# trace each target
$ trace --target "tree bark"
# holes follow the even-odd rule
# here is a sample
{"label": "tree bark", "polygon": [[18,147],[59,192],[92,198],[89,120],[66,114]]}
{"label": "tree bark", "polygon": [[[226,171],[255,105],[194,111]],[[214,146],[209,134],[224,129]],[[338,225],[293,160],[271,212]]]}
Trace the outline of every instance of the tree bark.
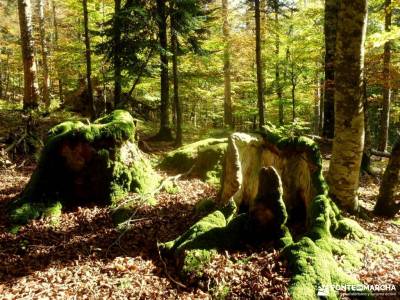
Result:
{"label": "tree bark", "polygon": [[280,53],[280,47],[279,24],[279,4],[277,0],[273,2],[274,15],[275,29],[276,33],[275,34],[275,52],[276,60],[277,60],[275,64],[275,88],[279,103],[279,125],[284,125],[284,111],[283,94],[282,87],[280,79],[280,61],[279,57]]}
{"label": "tree bark", "polygon": [[160,129],[156,137],[159,140],[172,140],[172,135],[170,126],[169,103],[169,85],[168,62],[168,57],[167,53],[168,49],[167,30],[167,20],[166,5],[165,1],[161,0],[157,0],[158,25],[159,29],[160,53],[160,66],[161,70],[160,79],[161,96],[160,115]]}
{"label": "tree bark", "polygon": [[113,56],[114,62],[114,107],[117,107],[121,100],[121,93],[122,89],[121,82],[122,79],[121,74],[121,59],[120,55],[121,43],[120,13],[121,9],[121,0],[114,0],[115,7],[114,12],[114,21],[113,25],[114,37],[114,58]]}
{"label": "tree bark", "polygon": [[49,109],[50,105],[50,94],[49,90],[50,82],[49,74],[48,57],[48,51],[46,38],[45,21],[45,10],[46,0],[39,0],[37,9],[38,9],[39,28],[40,38],[41,51],[42,61],[43,83],[42,90],[43,88],[43,93],[42,97],[47,109]]}
{"label": "tree bark", "polygon": [[34,53],[34,45],[32,27],[32,19],[31,0],[18,0],[18,6],[19,20],[21,39],[21,45],[23,62],[24,76],[24,90],[23,105],[24,109],[36,108],[38,105],[39,91],[37,81],[37,72]]}
{"label": "tree bark", "polygon": [[337,34],[335,77],[335,134],[333,145],[332,158],[330,164],[328,176],[330,187],[330,192],[334,199],[343,207],[351,211],[356,211],[358,208],[358,200],[357,193],[359,182],[359,178],[360,168],[364,145],[364,128],[363,95],[362,85],[364,76],[363,72],[364,64],[364,45],[366,32],[367,10],[367,0],[357,0],[350,2],[341,0],[339,8]]}
{"label": "tree bark", "polygon": [[256,41],[255,51],[256,53],[256,61],[257,83],[257,99],[258,99],[257,103],[259,118],[259,126],[260,128],[265,125],[264,112],[264,78],[263,73],[262,52],[261,45],[262,41],[261,39],[260,4],[260,0],[255,0],[255,19]]}
{"label": "tree bark", "polygon": [[364,78],[363,87],[363,97],[364,113],[364,117],[365,137],[364,148],[361,167],[361,170],[369,174],[373,174],[372,170],[371,169],[371,165],[372,145],[371,132],[369,124],[369,117],[368,113],[369,107],[367,91],[367,83],[365,79]]}
{"label": "tree bark", "polygon": [[334,138],[334,126],[335,116],[334,107],[335,79],[335,61],[336,41],[338,17],[339,0],[325,0],[325,19],[324,23],[325,43],[325,71],[324,113],[323,136],[327,138]]}
{"label": "tree bark", "polygon": [[93,120],[95,117],[95,111],[93,93],[91,75],[91,48],[90,44],[89,27],[88,23],[89,23],[88,15],[87,0],[82,0],[83,9],[84,21],[84,26],[85,44],[86,52],[85,50],[86,64],[86,72],[87,90],[87,94],[89,105],[90,115]]}
{"label": "tree bark", "polygon": [[182,116],[181,105],[179,95],[179,91],[178,68],[178,41],[177,37],[176,26],[177,26],[175,16],[171,14],[171,47],[172,53],[173,75],[173,88],[174,96],[173,94],[175,112],[176,116],[176,137],[175,142],[176,146],[182,146]]}
{"label": "tree bark", "polygon": [[[384,45],[383,64],[383,97],[382,110],[380,124],[380,132],[379,136],[380,138],[378,148],[379,151],[386,151],[388,140],[389,127],[390,115],[391,91],[390,65],[391,63],[391,41],[387,41]],[[385,13],[385,31],[390,32],[392,12],[391,5],[391,0],[385,0],[385,7],[384,5]]]}
{"label": "tree bark", "polygon": [[400,183],[400,139],[399,137],[393,148],[392,153],[385,171],[383,177],[378,197],[376,204],[374,208],[374,214],[387,217],[394,217],[400,209],[400,201],[396,202],[395,195],[396,192]]}
{"label": "tree bark", "polygon": [[[52,0],[52,10],[53,18],[54,38],[54,48],[57,49],[58,49],[58,28],[57,15],[57,11],[56,7],[55,0]],[[63,103],[64,99],[63,92],[63,81],[60,75],[59,69],[58,71],[57,69],[58,83],[58,90],[60,102]]]}
{"label": "tree bark", "polygon": [[316,72],[315,83],[316,85],[315,89],[314,108],[314,134],[318,135],[319,134],[319,130],[320,124],[319,124],[321,109],[320,105],[321,101],[321,94],[320,79],[319,72]]}
{"label": "tree bark", "polygon": [[230,54],[231,49],[230,36],[230,31],[228,17],[228,0],[222,0],[223,27],[224,45],[224,121],[225,125],[231,128],[235,127],[234,126],[233,121],[232,110],[231,87],[231,77]]}
{"label": "tree bark", "polygon": [[292,122],[295,122],[296,116],[296,91],[297,81],[294,68],[294,62],[292,62],[291,65],[291,73],[290,71],[291,77],[291,89],[292,107]]}

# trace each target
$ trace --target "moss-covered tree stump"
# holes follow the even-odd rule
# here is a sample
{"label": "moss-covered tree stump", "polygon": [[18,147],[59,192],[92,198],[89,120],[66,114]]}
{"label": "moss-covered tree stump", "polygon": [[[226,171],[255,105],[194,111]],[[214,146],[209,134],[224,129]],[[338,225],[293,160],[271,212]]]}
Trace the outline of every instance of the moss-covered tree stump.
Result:
{"label": "moss-covered tree stump", "polygon": [[[376,243],[378,238],[367,233],[355,222],[342,217],[337,207],[328,196],[328,189],[322,174],[322,161],[318,146],[310,139],[303,137],[284,138],[270,128],[259,134],[234,133],[229,139],[224,166],[220,198],[218,202],[220,209],[212,212],[195,224],[186,232],[175,240],[162,244],[163,250],[175,257],[184,274],[196,272],[211,259],[213,251],[239,247],[244,243],[253,243],[271,239],[276,239],[292,273],[290,292],[294,299],[316,299],[318,287],[328,286],[328,297],[335,300],[338,296],[334,289],[329,289],[331,285],[358,284],[357,280],[346,272],[362,266],[360,251],[370,243]],[[334,259],[334,255],[342,257],[341,263]],[[399,247],[392,244],[387,247]]]}
{"label": "moss-covered tree stump", "polygon": [[167,154],[165,158],[160,162],[160,167],[164,169],[176,171],[180,173],[190,173],[191,176],[197,177],[207,182],[217,184],[219,181],[222,171],[222,164],[227,146],[227,138],[216,139],[214,138],[210,138],[204,140],[183,146]]}
{"label": "moss-covered tree stump", "polygon": [[50,130],[37,167],[29,182],[20,196],[12,205],[10,217],[13,223],[25,223],[29,220],[59,209],[63,206],[81,205],[90,202],[106,204],[115,204],[130,191],[145,194],[155,189],[158,183],[158,177],[153,170],[149,161],[139,149],[135,141],[135,121],[127,111],[117,110],[110,114],[97,120],[91,124],[85,124],[78,121],[61,123]]}

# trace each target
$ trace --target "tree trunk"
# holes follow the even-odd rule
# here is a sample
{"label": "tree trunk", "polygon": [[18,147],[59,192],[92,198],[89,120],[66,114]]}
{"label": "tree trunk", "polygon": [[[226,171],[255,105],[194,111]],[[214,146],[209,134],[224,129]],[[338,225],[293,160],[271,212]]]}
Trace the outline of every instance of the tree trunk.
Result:
{"label": "tree trunk", "polygon": [[323,130],[324,118],[324,97],[325,92],[324,85],[324,79],[321,78],[320,85],[321,92],[320,105],[319,123],[319,128],[318,135],[322,135]]}
{"label": "tree trunk", "polygon": [[48,57],[48,51],[46,38],[45,21],[45,10],[46,0],[39,0],[37,9],[38,9],[39,28],[40,38],[41,51],[42,61],[43,83],[42,87],[43,91],[42,97],[47,109],[49,109],[50,105],[50,94],[49,90],[50,82],[49,74]]}
{"label": "tree trunk", "polygon": [[335,77],[335,137],[333,143],[332,158],[330,163],[328,179],[331,194],[340,205],[351,211],[356,211],[358,208],[358,199],[357,194],[359,179],[360,168],[364,145],[364,124],[363,101],[363,92],[362,88],[364,73],[363,75],[364,61],[364,45],[366,32],[367,10],[367,0],[357,0],[350,2],[340,1],[337,34]]}
{"label": "tree trunk", "polygon": [[[57,11],[56,7],[55,0],[52,0],[52,11],[53,17],[54,37],[54,48],[58,50],[58,28],[57,15]],[[58,83],[58,90],[60,102],[63,103],[64,99],[63,92],[63,81],[60,75],[59,69],[58,71],[57,69]]]}
{"label": "tree trunk", "polygon": [[292,107],[292,122],[295,122],[296,116],[296,85],[297,85],[295,77],[293,68],[293,64],[292,63],[291,80],[291,89]]}
{"label": "tree trunk", "polygon": [[165,1],[161,0],[157,0],[158,25],[159,29],[160,53],[160,69],[161,67],[160,86],[161,90],[160,92],[161,96],[160,115],[160,128],[158,133],[155,138],[159,140],[172,140],[172,134],[170,126],[169,103],[169,86],[168,63],[168,57],[167,53],[168,49],[167,30],[167,20],[166,5]]}
{"label": "tree trunk", "polygon": [[176,118],[176,133],[175,146],[182,146],[182,116],[181,105],[179,96],[178,65],[178,44],[176,28],[177,24],[176,23],[175,16],[171,14],[171,47],[172,53],[173,75],[174,106]]}
{"label": "tree trunk", "polygon": [[122,77],[121,76],[121,59],[120,55],[121,45],[121,27],[120,23],[121,0],[114,0],[115,7],[114,12],[113,35],[114,33],[114,50],[113,48],[114,55],[113,60],[114,58],[114,107],[117,107],[121,100],[121,93],[122,89],[121,84]]}
{"label": "tree trunk", "polygon": [[362,171],[372,175],[373,173],[371,169],[371,165],[372,145],[371,132],[369,124],[369,117],[368,113],[369,111],[369,107],[367,91],[367,83],[365,79],[364,78],[363,87],[363,99],[364,117],[365,137],[364,148],[362,160],[361,169]]}
{"label": "tree trunk", "polygon": [[325,66],[324,109],[324,113],[323,136],[326,138],[334,138],[335,114],[334,110],[335,106],[334,104],[335,84],[335,63],[336,41],[338,17],[339,0],[325,0],[325,19],[324,23],[325,43]]}
{"label": "tree trunk", "polygon": [[87,4],[87,0],[82,0],[83,9],[84,21],[84,26],[85,44],[86,52],[85,50],[86,64],[86,70],[87,92],[87,96],[89,104],[90,115],[93,120],[95,117],[95,111],[93,93],[91,75],[91,48],[90,44],[89,27],[88,11]]}
{"label": "tree trunk", "polygon": [[255,19],[256,41],[256,47],[255,51],[256,53],[257,87],[257,97],[258,101],[257,102],[259,118],[259,126],[260,128],[265,125],[264,112],[264,87],[263,68],[261,43],[262,43],[261,37],[260,6],[260,0],[255,0]]}
{"label": "tree trunk", "polygon": [[231,49],[229,24],[228,17],[228,0],[222,0],[223,27],[224,45],[224,121],[225,125],[231,128],[235,127],[234,126],[233,121],[232,110],[231,87],[231,78],[230,53]]}
{"label": "tree trunk", "polygon": [[279,24],[279,5],[278,1],[274,1],[273,5],[274,10],[275,24],[275,52],[276,60],[277,60],[275,64],[275,88],[279,103],[279,125],[284,125],[284,110],[283,95],[282,88],[280,80],[280,57],[279,59],[280,51],[280,47]]}
{"label": "tree trunk", "polygon": [[38,105],[39,90],[38,89],[35,58],[34,53],[34,45],[32,27],[32,21],[31,0],[18,0],[18,8],[20,29],[21,39],[21,44],[23,64],[24,74],[24,90],[23,105],[24,109],[36,108]]}
{"label": "tree trunk", "polygon": [[316,86],[315,88],[314,105],[314,130],[313,130],[315,135],[319,135],[319,123],[321,110],[320,106],[321,100],[321,96],[320,79],[319,72],[316,72],[315,82]]}
{"label": "tree trunk", "polygon": [[[388,138],[390,115],[391,91],[391,77],[390,73],[391,55],[391,41],[387,41],[384,45],[383,64],[383,100],[381,117],[380,122],[380,129],[378,151],[386,151],[387,146],[388,142]],[[390,32],[392,12],[391,4],[391,0],[385,0],[385,7],[384,5],[385,13],[385,31]]]}
{"label": "tree trunk", "polygon": [[400,209],[400,202],[397,198],[396,202],[395,194],[398,190],[400,182],[400,139],[399,137],[393,148],[392,153],[385,171],[382,180],[378,197],[376,204],[374,208],[374,214],[387,217],[394,217]]}

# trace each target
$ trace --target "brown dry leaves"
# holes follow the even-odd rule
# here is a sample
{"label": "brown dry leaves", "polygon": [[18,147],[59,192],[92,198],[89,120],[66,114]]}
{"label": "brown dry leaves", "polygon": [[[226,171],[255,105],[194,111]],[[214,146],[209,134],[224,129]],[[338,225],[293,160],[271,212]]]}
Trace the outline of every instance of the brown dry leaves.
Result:
{"label": "brown dry leaves", "polygon": [[[6,232],[5,206],[25,185],[33,168],[16,171],[1,171],[0,224],[0,283],[0,293],[4,299],[28,298],[53,299],[67,299],[71,298],[90,299],[209,299],[211,291],[206,286],[192,285],[186,290],[180,289],[169,280],[159,259],[156,243],[173,239],[183,232],[199,218],[194,212],[194,204],[201,199],[215,197],[217,193],[214,189],[198,180],[177,181],[179,192],[175,194],[161,193],[157,196],[158,204],[154,206],[143,205],[137,212],[131,228],[118,240],[120,236],[113,223],[111,213],[108,208],[95,206],[78,208],[71,211],[63,212],[58,226],[53,226],[46,220],[36,220],[23,227],[16,236]],[[256,295],[263,297],[267,295],[282,298],[287,297],[285,270],[278,260],[278,253],[272,250],[253,253],[249,251],[234,253],[229,257],[219,254],[209,267],[218,272],[213,272],[209,269],[207,275],[215,286],[226,282],[230,287],[230,299]],[[179,281],[179,277],[174,265],[168,264],[168,273]],[[238,261],[249,259],[245,264]]]}

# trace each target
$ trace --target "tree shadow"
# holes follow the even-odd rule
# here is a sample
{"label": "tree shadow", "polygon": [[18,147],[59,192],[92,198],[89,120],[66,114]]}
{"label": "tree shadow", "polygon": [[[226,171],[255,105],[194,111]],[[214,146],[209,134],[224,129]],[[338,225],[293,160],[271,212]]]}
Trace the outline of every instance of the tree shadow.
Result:
{"label": "tree shadow", "polygon": [[[192,204],[172,202],[171,201],[155,206],[141,206],[136,213],[129,229],[123,232],[117,230],[112,220],[111,211],[103,207],[95,207],[89,210],[85,210],[86,214],[94,212],[94,216],[90,216],[71,214],[63,215],[60,225],[56,227],[49,225],[47,221],[36,221],[22,228],[17,235],[5,232],[0,232],[0,259],[2,263],[0,267],[0,282],[11,284],[20,277],[27,276],[36,271],[43,271],[54,265],[62,265],[66,266],[76,261],[100,260],[106,263],[118,257],[140,257],[144,259],[152,260],[159,270],[163,269],[163,264],[159,256],[157,242],[164,242],[175,238],[196,221],[201,216],[196,216]],[[0,226],[5,228],[6,223],[3,216]],[[1,203],[0,211],[4,212],[5,203]],[[161,276],[167,278],[163,271]]]}

